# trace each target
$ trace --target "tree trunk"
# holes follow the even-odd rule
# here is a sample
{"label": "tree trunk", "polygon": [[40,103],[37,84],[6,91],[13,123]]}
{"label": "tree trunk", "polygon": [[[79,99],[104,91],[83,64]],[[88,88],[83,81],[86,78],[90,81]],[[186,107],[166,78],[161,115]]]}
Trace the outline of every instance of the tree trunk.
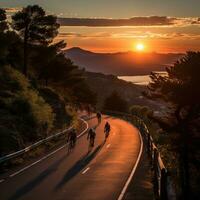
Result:
{"label": "tree trunk", "polygon": [[175,114],[177,121],[179,125],[180,140],[181,140],[180,142],[179,161],[180,176],[181,184],[181,200],[189,200],[190,198],[190,186],[189,179],[190,181],[189,172],[189,160],[188,156],[189,152],[188,148],[188,144],[189,136],[188,138],[189,132],[188,125],[188,121],[184,119],[182,119],[181,115],[181,111],[182,107],[180,106],[178,106],[175,112]]}
{"label": "tree trunk", "polygon": [[24,39],[24,55],[23,66],[24,64],[23,69],[23,73],[26,77],[27,76],[27,72],[28,58],[28,27],[25,28]]}
{"label": "tree trunk", "polygon": [[47,88],[48,84],[48,78],[46,78],[45,81],[45,85]]}
{"label": "tree trunk", "polygon": [[181,199],[184,200],[189,200],[190,198],[190,183],[189,168],[188,147],[188,134],[187,127],[186,129],[184,125],[184,130],[183,128],[181,135],[182,133],[182,143],[180,151],[180,162],[181,182],[181,186],[182,192]]}

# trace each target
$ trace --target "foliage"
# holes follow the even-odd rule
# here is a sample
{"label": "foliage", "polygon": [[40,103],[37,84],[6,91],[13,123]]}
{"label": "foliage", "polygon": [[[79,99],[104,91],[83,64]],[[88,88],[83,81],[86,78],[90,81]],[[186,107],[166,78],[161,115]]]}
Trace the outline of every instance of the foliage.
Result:
{"label": "foliage", "polygon": [[28,43],[33,44],[48,44],[52,42],[52,40],[58,33],[59,23],[58,25],[56,16],[50,15],[46,15],[45,11],[39,6],[37,5],[30,5],[22,9],[22,11],[19,11],[12,16],[12,26],[14,30],[18,31],[23,40],[27,40]]}
{"label": "foliage", "polygon": [[105,100],[103,109],[108,110],[115,111],[126,112],[128,108],[127,102],[115,91],[113,91],[110,96],[108,96]]}
{"label": "foliage", "polygon": [[70,125],[69,124],[72,120],[73,119],[73,115],[67,110],[65,106],[65,102],[61,96],[60,96],[54,91],[50,88],[44,87],[45,88],[40,88],[39,91],[40,94],[51,107],[55,115],[55,119],[53,123],[54,127],[54,128],[58,129],[62,129],[66,127],[66,125]]}
{"label": "foliage", "polygon": [[130,108],[130,112],[131,114],[136,116],[144,120],[145,121],[147,121],[149,117],[150,118],[153,114],[153,111],[148,108],[147,106],[134,105]]}
{"label": "foliage", "polygon": [[[60,52],[61,48],[66,44],[62,42],[54,44],[53,44],[47,47],[43,46],[39,46],[35,48],[35,55],[32,57],[33,71],[36,75],[38,78],[38,80],[44,81],[44,82],[46,86],[57,87],[66,87],[71,88],[82,80],[82,73],[78,68],[78,66],[74,65],[72,61],[69,59],[65,58],[64,54]],[[47,59],[42,59],[45,57]]]}
{"label": "foliage", "polygon": [[19,48],[18,48],[20,44],[20,39],[17,33],[13,31],[9,28],[6,16],[6,14],[5,10],[1,9],[0,10],[0,50],[0,65],[4,65],[9,64],[14,67],[19,63],[20,58],[22,58],[23,57],[19,54],[20,52]]}
{"label": "foliage", "polygon": [[[96,97],[95,93],[91,91],[88,85],[86,84],[84,70],[79,69],[70,59],[67,59],[61,50],[66,44],[62,41],[51,45],[47,47],[43,46],[39,46],[35,47],[35,54],[32,58],[33,72],[40,82],[46,86],[54,88],[60,94],[72,104],[76,106],[83,106],[87,104],[95,106],[96,102]],[[48,59],[43,59],[44,56]]]}
{"label": "foliage", "polygon": [[8,31],[8,25],[6,19],[7,19],[5,10],[0,8],[0,33],[5,32],[7,29]]}
{"label": "foliage", "polygon": [[28,80],[19,72],[10,67],[7,66],[0,69],[0,82],[2,86],[0,96],[0,127],[1,137],[0,141],[5,143],[0,145],[0,153],[18,149],[24,147],[24,145],[28,143],[40,139],[38,138],[46,137],[47,132],[52,128],[54,117],[51,107],[47,104],[41,96],[39,96],[38,92],[33,89],[30,84]]}
{"label": "foliage", "polygon": [[24,60],[23,64],[24,64],[23,72],[26,76],[27,74],[28,63],[29,51],[29,46],[32,45],[47,45],[51,43],[58,33],[59,24],[57,22],[57,17],[52,15],[46,15],[45,11],[39,6],[38,5],[34,5],[32,6],[28,6],[22,9],[22,11],[19,11],[12,16],[12,28],[18,32],[20,36],[23,41],[24,47],[24,55],[23,53]]}
{"label": "foliage", "polygon": [[190,173],[198,166],[196,166],[190,162],[198,159],[200,154],[198,146],[194,142],[199,140],[199,133],[200,111],[200,87],[199,89],[200,81],[199,77],[200,69],[200,52],[187,52],[187,54],[181,59],[176,62],[173,67],[168,67],[166,70],[168,75],[163,77],[153,72],[151,76],[152,82],[149,86],[150,93],[146,95],[153,99],[162,99],[170,103],[170,113],[167,113],[166,117],[159,118],[155,118],[162,128],[169,133],[172,133],[167,136],[171,138],[170,143],[174,150],[177,154],[179,159],[179,175],[181,179],[182,196],[179,198],[186,199],[190,199],[192,194],[190,188],[195,182],[190,178]]}
{"label": "foliage", "polygon": [[75,86],[74,91],[74,95],[73,93],[75,105],[79,107],[89,106],[94,107],[96,106],[97,100],[96,93],[93,92],[85,82],[82,82],[82,83]]}
{"label": "foliage", "polygon": [[74,64],[71,60],[66,58],[62,50],[66,45],[63,40],[57,43],[52,43],[53,39],[58,33],[59,24],[57,24],[57,17],[50,15],[46,15],[45,11],[37,5],[33,5],[24,8],[12,16],[12,22],[8,25],[4,9],[0,9],[0,82],[1,86],[0,97],[0,154],[4,154],[22,148],[28,144],[45,137],[53,130],[64,128],[72,122],[76,120],[75,109],[71,106],[81,106],[87,104],[92,105],[96,104],[95,95],[89,88],[84,79],[84,71]]}

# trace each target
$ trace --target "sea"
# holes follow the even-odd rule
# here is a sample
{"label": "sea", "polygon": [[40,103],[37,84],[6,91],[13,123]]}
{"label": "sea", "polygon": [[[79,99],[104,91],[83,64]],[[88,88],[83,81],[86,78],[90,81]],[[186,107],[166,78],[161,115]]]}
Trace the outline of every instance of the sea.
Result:
{"label": "sea", "polygon": [[[150,75],[138,75],[134,76],[118,76],[118,78],[126,81],[131,82],[138,85],[148,85],[151,80],[150,77]],[[166,72],[160,71],[155,73],[159,73],[161,75],[166,76]]]}

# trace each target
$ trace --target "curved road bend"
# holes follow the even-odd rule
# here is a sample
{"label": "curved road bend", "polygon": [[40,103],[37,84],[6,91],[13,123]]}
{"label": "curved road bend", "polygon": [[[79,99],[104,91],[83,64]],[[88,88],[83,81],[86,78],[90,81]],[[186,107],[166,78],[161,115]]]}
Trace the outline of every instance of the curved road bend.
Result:
{"label": "curved road bend", "polygon": [[[90,128],[95,126],[97,135],[94,148],[88,153],[88,146],[87,135],[85,135],[78,140],[75,150],[68,155],[65,147],[46,159],[19,174],[0,183],[0,200],[41,200],[46,199],[51,200],[117,200],[135,164],[139,154],[141,143],[139,133],[131,124],[122,120],[104,116],[104,118],[100,126],[96,127],[97,119],[92,119],[88,121]],[[112,131],[106,143],[104,143],[104,136],[103,129],[106,120],[110,122]]]}

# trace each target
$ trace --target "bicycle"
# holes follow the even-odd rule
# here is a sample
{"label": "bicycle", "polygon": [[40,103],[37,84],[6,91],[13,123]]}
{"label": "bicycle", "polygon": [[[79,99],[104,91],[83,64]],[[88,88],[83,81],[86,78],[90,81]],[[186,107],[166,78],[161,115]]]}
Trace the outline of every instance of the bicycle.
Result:
{"label": "bicycle", "polygon": [[101,113],[98,112],[96,116],[98,121],[98,124],[102,123],[101,122],[101,117],[102,119]]}
{"label": "bicycle", "polygon": [[109,136],[110,132],[111,131],[107,130],[105,132],[105,139],[106,141]]}
{"label": "bicycle", "polygon": [[77,136],[75,129],[74,129],[69,133],[67,141],[68,143],[68,153],[69,153],[75,148]]}
{"label": "bicycle", "polygon": [[109,136],[111,128],[110,129],[110,125],[107,121],[104,128],[105,138],[105,142]]}
{"label": "bicycle", "polygon": [[90,129],[88,133],[87,139],[89,139],[88,151],[90,151],[90,149],[94,147],[94,145],[96,134],[94,130],[92,129]]}
{"label": "bicycle", "polygon": [[68,153],[72,152],[72,151],[75,147],[75,141],[71,139],[70,140],[68,144]]}

